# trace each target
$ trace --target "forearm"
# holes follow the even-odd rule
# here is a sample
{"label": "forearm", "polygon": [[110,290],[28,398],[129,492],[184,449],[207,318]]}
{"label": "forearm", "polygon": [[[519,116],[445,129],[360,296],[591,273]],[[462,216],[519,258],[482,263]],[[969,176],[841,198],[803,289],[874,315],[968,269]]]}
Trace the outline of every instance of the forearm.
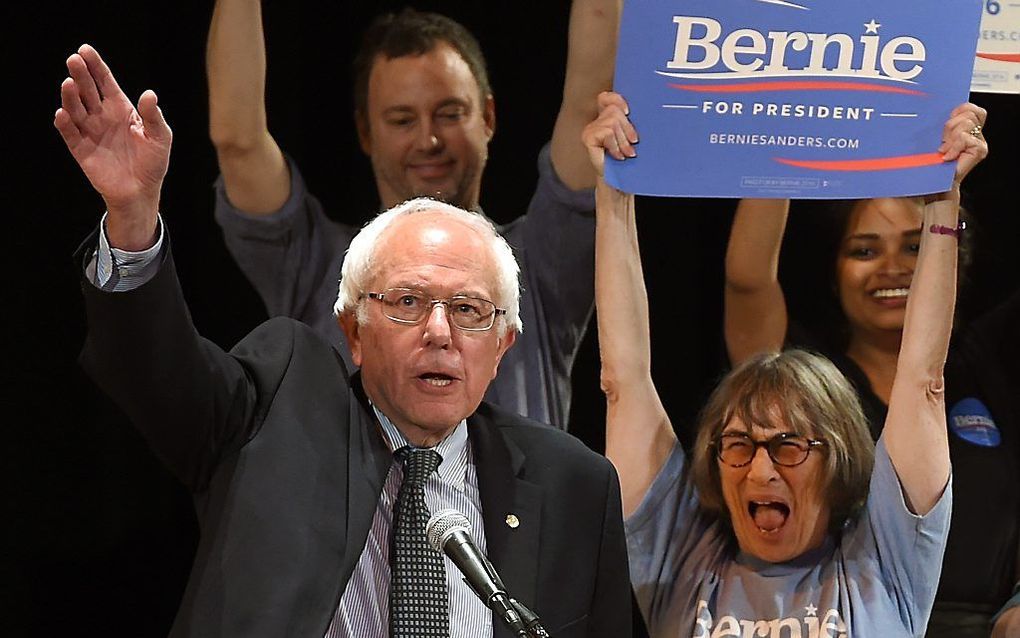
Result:
{"label": "forearm", "polygon": [[600,180],[596,190],[596,256],[595,283],[599,341],[603,368],[603,385],[608,381],[615,385],[629,383],[650,375],[650,342],[648,305],[639,248],[633,195],[619,191]]}
{"label": "forearm", "polygon": [[958,239],[951,234],[956,231],[959,218],[959,195],[953,198],[937,200],[926,204],[923,213],[919,254],[911,284],[911,292],[906,310],[899,362],[908,364],[911,368],[903,372],[905,377],[912,371],[923,370],[924,377],[941,376],[949,344],[956,298]]}
{"label": "forearm", "polygon": [[285,202],[288,194],[289,175],[284,157],[268,129],[265,101],[266,57],[260,0],[217,0],[214,10],[207,45],[207,69],[209,88],[210,136],[216,149],[228,196],[233,204],[248,213],[261,214],[273,212]]}
{"label": "forearm", "polygon": [[572,3],[568,39],[568,52],[562,103],[555,123],[551,146],[552,162],[560,179],[571,189],[591,188],[595,185],[596,174],[587,158],[580,140],[582,129],[598,115],[597,96],[612,87],[617,32],[622,4],[620,0],[576,0]]}
{"label": "forearm", "polygon": [[738,204],[731,229],[725,260],[725,273],[727,287],[740,292],[754,292],[770,286],[778,285],[778,269],[781,246],[789,211],[789,200],[765,199],[741,199]]}
{"label": "forearm", "polygon": [[258,144],[262,136],[268,134],[265,106],[265,88],[266,58],[260,0],[218,0],[215,4],[208,37],[206,62],[209,88],[210,136],[217,148],[246,148]]}
{"label": "forearm", "polygon": [[937,231],[941,229],[955,229],[958,221],[959,197],[951,197],[926,204],[923,216],[920,251],[910,288],[901,345],[884,434],[888,451],[913,511],[920,514],[927,512],[942,492],[949,477],[950,465],[945,418],[943,371],[952,327],[956,290],[957,238]]}
{"label": "forearm", "polygon": [[732,226],[725,259],[724,318],[724,329],[729,359],[734,365],[759,352],[780,349],[785,339],[787,320],[785,299],[778,280],[779,257],[789,209],[789,200],[744,199],[739,202]]}

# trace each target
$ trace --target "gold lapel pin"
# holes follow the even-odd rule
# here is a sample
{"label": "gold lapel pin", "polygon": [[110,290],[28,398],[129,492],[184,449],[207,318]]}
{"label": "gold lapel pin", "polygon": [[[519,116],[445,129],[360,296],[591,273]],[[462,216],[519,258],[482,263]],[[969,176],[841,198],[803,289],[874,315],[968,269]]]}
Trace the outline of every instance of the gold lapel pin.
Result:
{"label": "gold lapel pin", "polygon": [[505,521],[510,528],[515,529],[519,527],[520,521],[516,515],[512,514],[507,514]]}

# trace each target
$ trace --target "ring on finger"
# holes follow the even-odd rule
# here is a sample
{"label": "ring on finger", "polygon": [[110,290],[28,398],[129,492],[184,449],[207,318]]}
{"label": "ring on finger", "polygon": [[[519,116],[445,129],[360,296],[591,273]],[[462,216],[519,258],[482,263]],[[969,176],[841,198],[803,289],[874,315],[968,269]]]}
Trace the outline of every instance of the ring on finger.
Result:
{"label": "ring on finger", "polygon": [[976,124],[969,132],[970,135],[976,138],[981,136],[982,129],[982,125]]}

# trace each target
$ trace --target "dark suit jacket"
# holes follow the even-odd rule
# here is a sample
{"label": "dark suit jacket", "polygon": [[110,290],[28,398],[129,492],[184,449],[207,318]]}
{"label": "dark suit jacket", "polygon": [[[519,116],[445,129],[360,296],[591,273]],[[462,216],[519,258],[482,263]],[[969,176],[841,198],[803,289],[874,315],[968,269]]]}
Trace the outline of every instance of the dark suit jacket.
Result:
{"label": "dark suit jacket", "polygon": [[[81,363],[98,384],[123,407],[157,454],[193,492],[202,533],[196,559],[171,636],[322,637],[363,548],[391,458],[356,378],[349,378],[338,354],[300,323],[279,317],[262,324],[227,354],[195,333],[166,247],[158,276],[132,292],[106,293],[83,281],[89,328]],[[569,435],[484,404],[467,421],[476,461],[489,556],[511,594],[537,611],[553,636],[630,636],[630,594],[618,482],[611,465]],[[510,529],[505,518],[513,512],[521,524]],[[495,636],[510,636],[498,623]]]}

